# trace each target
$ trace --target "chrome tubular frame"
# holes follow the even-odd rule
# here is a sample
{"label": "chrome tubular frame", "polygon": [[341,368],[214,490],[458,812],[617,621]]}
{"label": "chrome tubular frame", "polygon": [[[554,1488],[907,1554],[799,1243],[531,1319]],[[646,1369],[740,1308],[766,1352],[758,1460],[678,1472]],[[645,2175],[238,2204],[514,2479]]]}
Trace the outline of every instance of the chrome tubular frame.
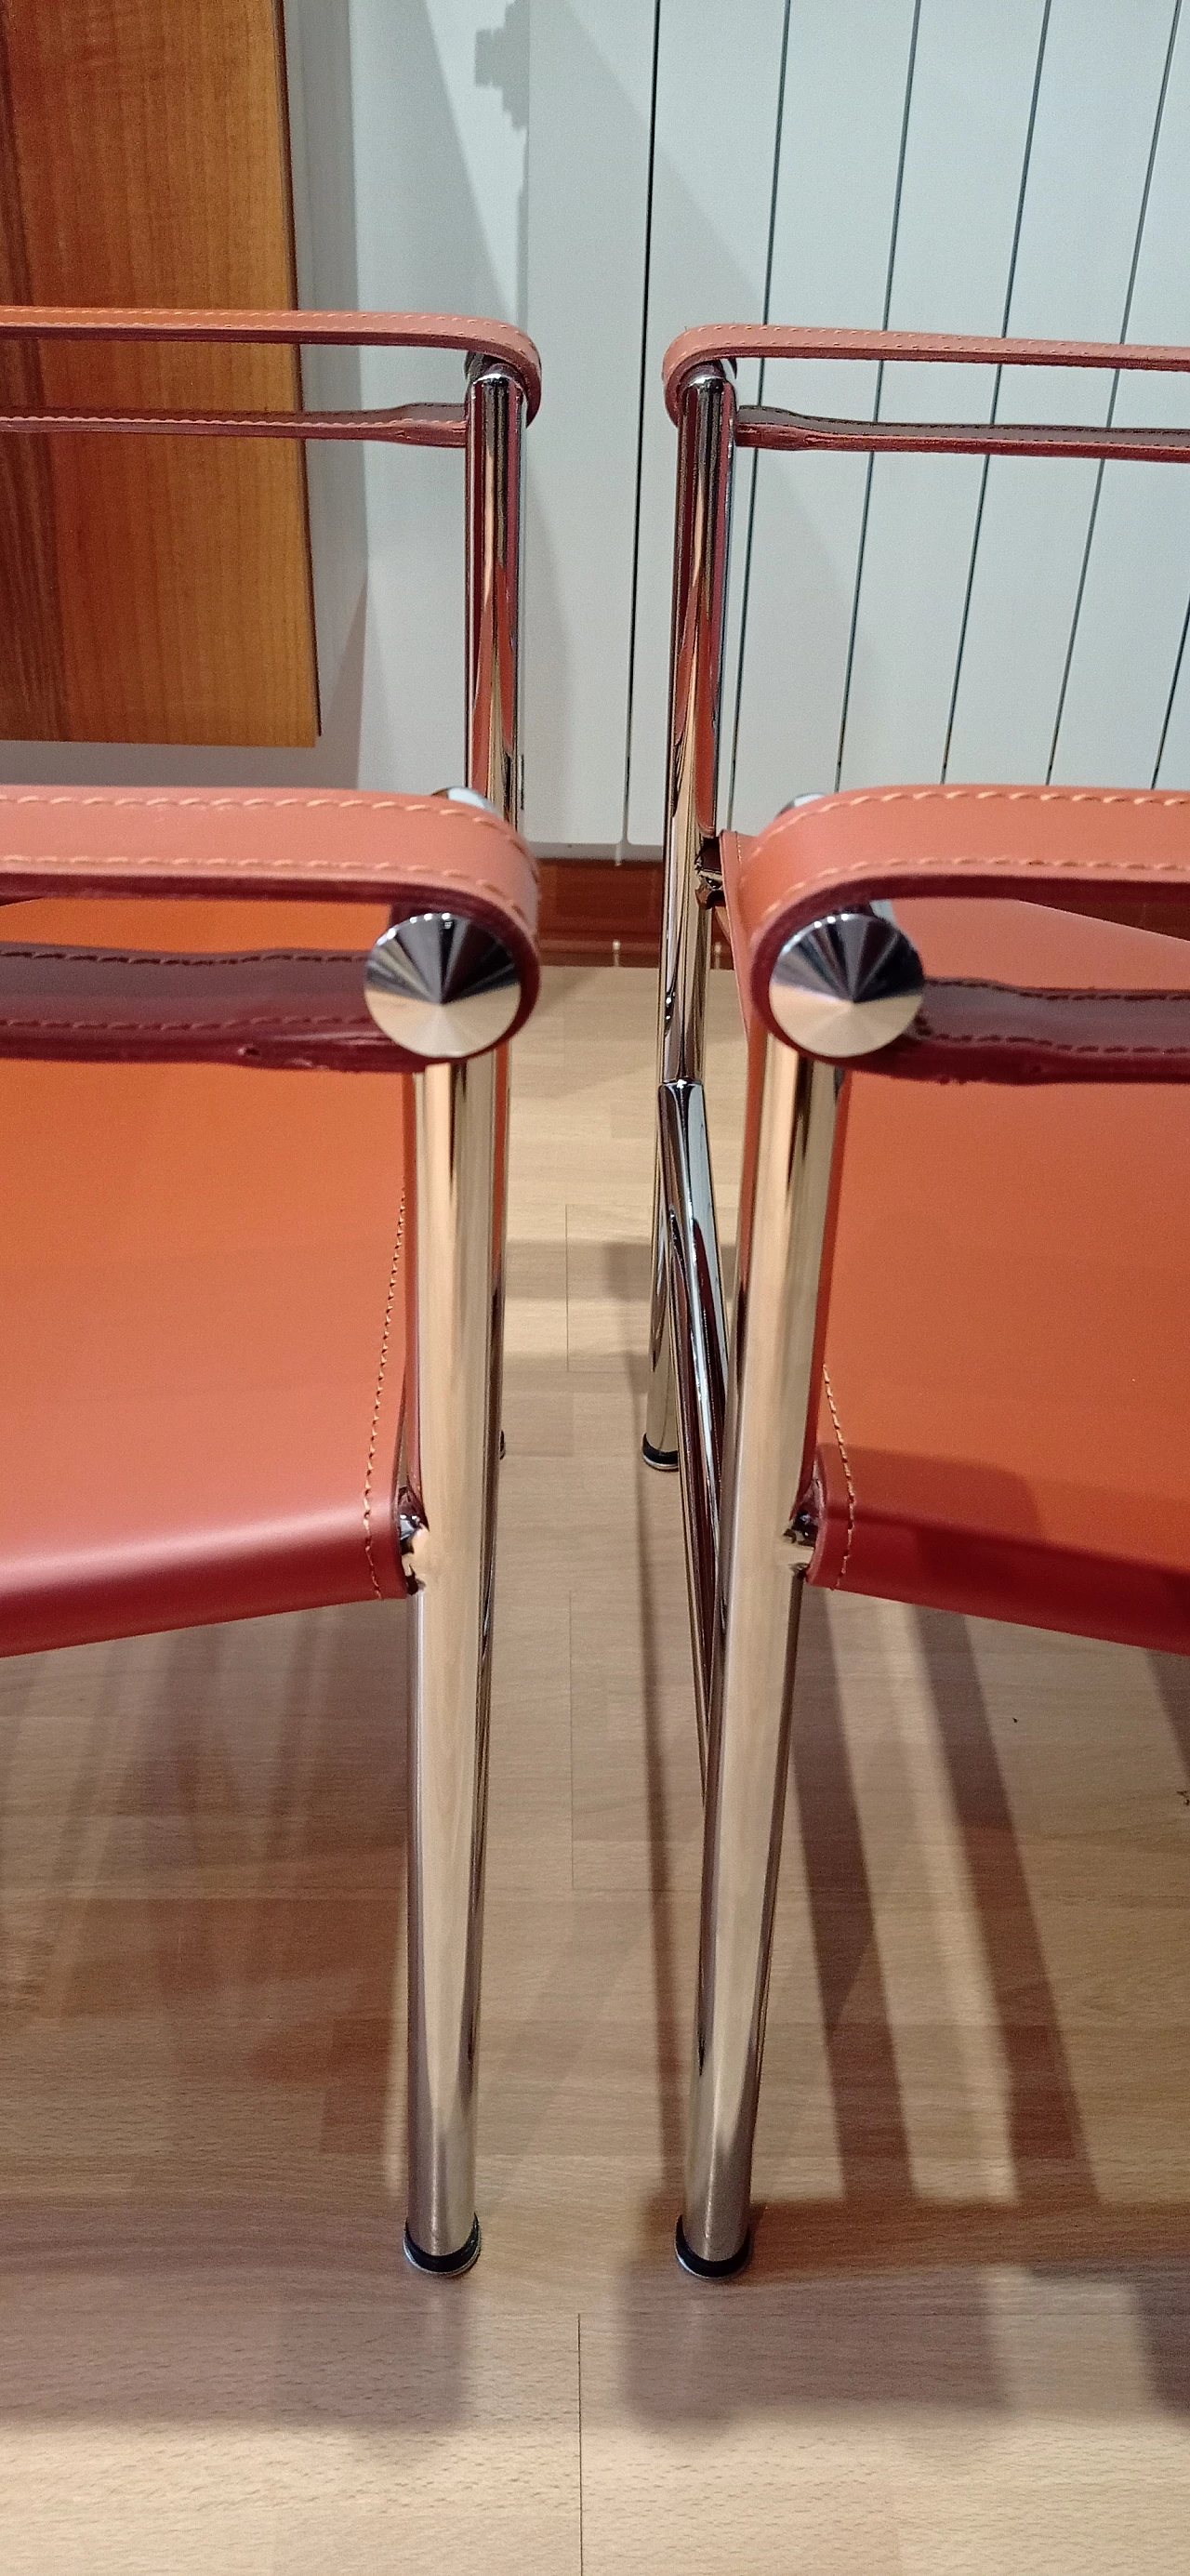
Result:
{"label": "chrome tubular frame", "polygon": [[668,1465],[675,1421],[665,1293],[677,1367],[677,1411],[696,1687],[707,1730],[700,1939],[684,2207],[675,2238],[680,2261],[703,2278],[733,2274],[749,2259],[751,2175],[788,1766],[790,1724],[802,1591],[815,1548],[814,1454],[844,1067],[895,1043],[912,1025],[923,997],[922,961],[886,907],[859,904],[801,925],[771,962],[765,1009],[753,998],[737,1279],[723,1421],[721,1479],[716,1476],[715,1324],[717,1272],[701,1077],[708,925],[698,901],[712,875],[725,569],[733,446],[871,452],[883,447],[977,453],[1190,456],[1187,432],[1008,425],[874,424],[736,407],[724,370],[739,355],[1190,370],[1190,352],[1014,342],[931,336],[765,329],[697,333],[669,353],[666,396],[680,433],[667,794],[665,924],[659,1017],[660,1177],[656,1203],[647,1458]]}
{"label": "chrome tubular frame", "polygon": [[486,1807],[494,1494],[489,1455],[499,1431],[492,1417],[497,1054],[430,1066],[416,1077],[416,1404],[409,1427],[409,1468],[417,1514],[405,1532],[404,1563],[415,1589],[416,1661],[410,1766],[409,1907],[409,2199],[406,2241],[411,2258],[432,2269],[462,2269],[479,2251],[475,2195],[475,2105]]}
{"label": "chrome tubular frame", "polygon": [[[405,2250],[418,2267],[442,2273],[467,2270],[481,2247],[476,2202],[476,2081],[485,1859],[494,1554],[501,1413],[509,1052],[499,1047],[469,1061],[430,1065],[416,1077],[416,1301],[414,1386],[407,1442],[412,1493],[403,1520],[403,1562],[416,1594],[416,1663],[411,1732],[409,1875],[409,2195]],[[515,827],[520,815],[519,634],[523,388],[506,366],[477,357],[469,365],[466,405],[466,746],[468,790],[487,799]]]}
{"label": "chrome tubular frame", "polygon": [[[704,864],[715,859],[720,724],[735,421],[735,388],[724,365],[717,362],[695,369],[684,383],[680,409],[669,703],[665,836],[666,863],[656,1082],[702,1084],[706,985],[712,920],[700,897]],[[650,1374],[644,1454],[651,1465],[673,1468],[684,1447],[675,1411],[666,1274],[667,1225],[660,1158],[655,1175],[650,1331]],[[683,1467],[683,1489],[689,1496],[690,1480]]]}
{"label": "chrome tubular frame", "polygon": [[466,630],[467,786],[485,797],[514,828],[518,827],[522,803],[519,740],[519,654],[521,563],[523,389],[516,376],[498,362],[477,357],[469,363],[466,402]]}
{"label": "chrome tubular frame", "polygon": [[688,1587],[700,1763],[705,1790],[710,1689],[718,1584],[719,1515],[727,1370],[727,1347],[704,1089],[700,1082],[663,1083],[659,1093],[659,1141],[665,1205],[669,1307],[684,1465],[682,1481]]}
{"label": "chrome tubular frame", "polygon": [[809,1492],[817,1414],[819,1310],[841,1075],[769,1036],[756,1021],[750,1048],[748,1121],[740,1205],[739,1262],[728,1373],[716,1624],[711,1681],[699,1961],[685,2200],[676,2246],[687,2268],[712,2278],[738,2269],[748,2259],[751,2171],[788,1762],[790,1713],[802,1585],[813,1550],[812,1526],[797,1509]]}

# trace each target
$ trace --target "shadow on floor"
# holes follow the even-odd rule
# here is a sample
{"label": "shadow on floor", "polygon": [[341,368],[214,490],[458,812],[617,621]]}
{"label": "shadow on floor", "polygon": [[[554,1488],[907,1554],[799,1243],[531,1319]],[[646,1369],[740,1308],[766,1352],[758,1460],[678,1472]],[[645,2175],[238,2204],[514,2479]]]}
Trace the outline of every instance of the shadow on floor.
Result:
{"label": "shadow on floor", "polygon": [[6,2062],[0,2272],[8,2328],[0,2355],[0,2421],[52,2417],[182,2421],[316,2418],[445,2428],[465,2409],[473,2309],[463,2295],[413,2274],[403,2259],[407,1613],[387,1603],[121,1643],[1,1666],[7,1838],[18,1867],[2,1908]]}
{"label": "shadow on floor", "polygon": [[[1095,2305],[1106,2293],[1123,2300],[1139,2325],[1151,2398],[1167,2409],[1190,2412],[1190,2198],[1140,2203],[1100,2198],[1004,1777],[966,1622],[928,1611],[915,1614],[940,1747],[973,1895],[1002,2048],[1014,2190],[1012,2199],[926,2199],[914,2189],[907,2124],[878,1943],[876,1919],[825,1602],[811,1593],[804,1606],[791,1756],[792,1796],[786,1831],[800,1829],[843,2188],[840,2198],[771,2202],[757,2209],[753,2264],[734,2284],[694,2285],[678,2273],[670,2248],[681,2193],[680,2096],[664,2129],[670,2194],[655,2197],[642,2217],[645,2265],[622,2283],[622,2368],[626,2397],[644,2418],[663,2424],[723,2416],[746,2404],[1011,2405],[1002,2322],[988,2304],[1003,2293],[1027,2312],[1031,2290],[1050,2320],[1041,2335],[1051,2379],[1047,2407],[1114,2411],[1111,2352],[1088,2371],[1084,2346],[1095,2338]],[[1190,1680],[1176,1658],[1153,1658],[1169,1720],[1190,1765]],[[654,1892],[663,1911],[667,1822],[661,1773],[650,1769],[650,1828],[659,1857]],[[676,1981],[664,1927],[656,1927],[658,2015],[670,2008]],[[658,2031],[659,2063],[681,2066],[688,2033]],[[1083,2289],[1092,2303],[1085,2323],[1078,2313]]]}

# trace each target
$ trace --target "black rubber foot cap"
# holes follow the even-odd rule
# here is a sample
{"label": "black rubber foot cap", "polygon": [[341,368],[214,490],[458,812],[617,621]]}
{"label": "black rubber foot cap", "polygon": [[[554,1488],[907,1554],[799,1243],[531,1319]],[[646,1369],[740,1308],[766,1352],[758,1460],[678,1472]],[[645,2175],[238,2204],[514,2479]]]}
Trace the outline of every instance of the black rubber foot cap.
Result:
{"label": "black rubber foot cap", "polygon": [[655,1469],[666,1472],[676,1471],[679,1463],[677,1450],[660,1450],[653,1447],[646,1436],[642,1441],[642,1454],[646,1463]]}
{"label": "black rubber foot cap", "polygon": [[457,2277],[469,2271],[477,2261],[481,2250],[481,2233],[477,2215],[467,2239],[461,2248],[444,2256],[436,2256],[426,2252],[414,2242],[407,2225],[404,2232],[404,2254],[412,2267],[430,2276]]}
{"label": "black rubber foot cap", "polygon": [[728,2279],[740,2273],[750,2263],[753,2247],[751,2231],[746,2235],[742,2245],[734,2254],[724,2260],[712,2261],[697,2256],[689,2246],[685,2237],[681,2219],[679,2219],[675,2233],[675,2251],[680,2265],[692,2276],[700,2280],[715,2281]]}

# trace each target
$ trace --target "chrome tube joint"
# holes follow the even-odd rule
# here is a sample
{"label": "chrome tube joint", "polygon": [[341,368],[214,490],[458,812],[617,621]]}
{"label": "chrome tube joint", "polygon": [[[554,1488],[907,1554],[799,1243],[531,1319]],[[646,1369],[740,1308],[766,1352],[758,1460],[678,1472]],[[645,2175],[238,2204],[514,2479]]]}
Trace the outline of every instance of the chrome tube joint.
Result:
{"label": "chrome tube joint", "polygon": [[487,1051],[507,1035],[519,1010],[521,989],[516,962],[501,939],[463,913],[436,910],[416,913],[394,921],[375,943],[365,967],[365,998],[371,1017],[404,1054],[423,1065],[462,1060]]}
{"label": "chrome tube joint", "polygon": [[[702,1081],[706,985],[710,957],[711,915],[700,893],[718,875],[717,792],[734,447],[735,389],[727,367],[715,362],[694,370],[683,387],[679,432],[667,754],[664,909],[657,1040],[657,1083]],[[679,1462],[667,1304],[664,1203],[659,1158],[655,1176],[648,1403],[643,1455],[653,1466],[673,1468]]]}

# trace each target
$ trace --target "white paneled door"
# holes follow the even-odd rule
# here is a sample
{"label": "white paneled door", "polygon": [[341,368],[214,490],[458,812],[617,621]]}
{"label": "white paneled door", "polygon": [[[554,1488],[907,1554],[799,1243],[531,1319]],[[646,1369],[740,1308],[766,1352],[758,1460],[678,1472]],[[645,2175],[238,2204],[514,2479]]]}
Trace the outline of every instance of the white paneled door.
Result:
{"label": "white paneled door", "polygon": [[[694,322],[761,319],[1047,336],[1190,341],[1185,209],[1190,152],[1190,35],[1177,0],[886,0],[659,0],[652,9],[621,0],[537,1],[530,38],[528,321],[546,361],[547,404],[536,440],[528,670],[531,828],[544,840],[655,845],[661,835],[676,437],[660,398],[660,360],[669,339]],[[948,459],[745,456],[737,470],[723,770],[724,810],[749,830],[794,795],[854,782],[983,777],[1182,784],[1190,767],[1190,470]],[[1190,380],[826,366],[768,369],[767,399],[868,416],[1185,420]]]}

